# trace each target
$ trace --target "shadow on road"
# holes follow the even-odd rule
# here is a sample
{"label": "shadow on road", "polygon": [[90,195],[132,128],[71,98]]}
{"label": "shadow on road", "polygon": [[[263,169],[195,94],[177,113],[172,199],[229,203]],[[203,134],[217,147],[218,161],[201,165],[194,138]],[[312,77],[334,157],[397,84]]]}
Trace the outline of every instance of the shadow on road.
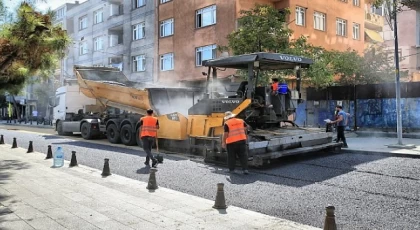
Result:
{"label": "shadow on road", "polygon": [[271,164],[263,166],[262,168],[250,168],[250,175],[243,175],[241,172],[241,167],[237,164],[236,173],[228,173],[225,168],[217,166],[213,163],[204,163],[213,173],[226,175],[229,182],[233,184],[250,184],[258,181],[262,181],[275,184],[279,184],[292,187],[303,187],[317,183],[321,183],[335,177],[357,171],[357,166],[367,163],[381,160],[387,158],[386,156],[357,154],[323,153],[318,153],[314,154],[309,154],[285,157],[272,161]]}
{"label": "shadow on road", "polygon": [[[115,152],[132,155],[141,156],[146,157],[146,153],[143,151],[139,149],[140,150],[133,149],[129,149],[121,147],[111,146],[103,144],[94,143],[81,141],[66,141],[62,142],[55,142],[51,144],[58,145],[63,145],[76,146],[91,149],[97,150],[101,150]],[[188,160],[188,159],[180,157],[168,155],[169,154],[161,154],[165,156],[163,157],[166,159],[174,161],[179,161]]]}

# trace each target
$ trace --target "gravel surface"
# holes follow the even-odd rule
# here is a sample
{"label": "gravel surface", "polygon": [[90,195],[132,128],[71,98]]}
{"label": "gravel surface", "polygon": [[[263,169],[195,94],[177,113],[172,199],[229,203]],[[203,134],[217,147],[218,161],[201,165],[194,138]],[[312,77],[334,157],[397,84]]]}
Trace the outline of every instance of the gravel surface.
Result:
{"label": "gravel surface", "polygon": [[[220,182],[225,183],[225,193],[228,204],[318,227],[323,227],[325,208],[328,204],[336,206],[336,221],[339,229],[419,229],[420,223],[420,188],[419,184],[420,176],[420,159],[389,157],[359,154],[338,154],[313,157],[297,157],[286,159],[282,163],[278,163],[265,170],[251,170],[251,175],[245,176],[239,173],[231,175],[224,173],[226,169],[189,160],[183,157],[171,156],[166,157],[163,164],[158,165],[157,181],[160,186],[169,188],[209,199],[214,199],[216,192],[216,184]],[[53,145],[53,152],[56,146],[62,146],[66,154],[66,159],[70,161],[70,151],[76,151],[78,163],[102,170],[104,158],[110,158],[110,172],[143,181],[148,181],[148,171],[143,165],[145,153],[133,148],[127,148],[122,145],[116,146],[105,145],[103,140],[96,143],[82,141],[78,138],[67,138],[20,131],[0,129],[0,134],[4,134],[6,143],[11,144],[13,136],[17,138],[18,146],[27,148],[29,139],[33,141],[35,151],[46,153],[48,144]]]}

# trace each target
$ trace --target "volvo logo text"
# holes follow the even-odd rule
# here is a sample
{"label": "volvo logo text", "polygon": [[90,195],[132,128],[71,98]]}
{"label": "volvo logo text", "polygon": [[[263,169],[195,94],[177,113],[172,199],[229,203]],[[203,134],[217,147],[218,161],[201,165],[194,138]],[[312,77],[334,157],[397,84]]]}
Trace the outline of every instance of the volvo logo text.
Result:
{"label": "volvo logo text", "polygon": [[222,103],[240,103],[240,100],[222,100]]}
{"label": "volvo logo text", "polygon": [[290,61],[301,62],[302,60],[302,58],[298,57],[287,56],[279,55],[279,57],[281,60]]}

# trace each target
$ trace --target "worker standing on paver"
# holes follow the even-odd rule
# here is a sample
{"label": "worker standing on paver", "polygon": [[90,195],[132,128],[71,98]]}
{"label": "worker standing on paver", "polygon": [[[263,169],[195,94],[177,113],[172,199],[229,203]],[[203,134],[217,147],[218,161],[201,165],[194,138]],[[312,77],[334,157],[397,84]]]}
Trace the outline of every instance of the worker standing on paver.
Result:
{"label": "worker standing on paver", "polygon": [[335,121],[331,121],[330,123],[335,124],[337,124],[337,138],[336,142],[338,143],[341,139],[343,142],[343,147],[346,148],[348,147],[345,136],[344,132],[345,130],[347,119],[347,113],[343,111],[342,106],[338,105],[336,107],[337,112],[337,117]]}
{"label": "worker standing on paver", "polygon": [[157,118],[153,116],[153,110],[148,108],[147,112],[147,116],[141,118],[140,123],[140,127],[141,129],[140,134],[140,138],[142,142],[144,151],[147,153],[146,160],[144,163],[146,166],[150,166],[150,160],[152,160],[152,167],[156,167],[156,166],[158,162],[154,157],[151,151],[152,151],[152,147],[156,140],[157,136],[157,131],[159,128],[159,123]]}
{"label": "worker standing on paver", "polygon": [[227,150],[228,154],[227,160],[229,172],[234,172],[236,163],[236,155],[239,158],[242,168],[244,174],[248,174],[248,158],[246,149],[247,139],[247,134],[246,136],[247,128],[247,124],[241,119],[235,118],[235,114],[229,111],[227,111],[224,118],[225,122],[224,127],[224,132],[222,142],[222,147]]}

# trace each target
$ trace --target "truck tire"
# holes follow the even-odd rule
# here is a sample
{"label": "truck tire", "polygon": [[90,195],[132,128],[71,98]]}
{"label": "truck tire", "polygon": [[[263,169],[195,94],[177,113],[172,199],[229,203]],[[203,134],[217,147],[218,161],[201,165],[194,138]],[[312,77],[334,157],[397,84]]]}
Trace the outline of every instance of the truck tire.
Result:
{"label": "truck tire", "polygon": [[139,134],[140,130],[141,129],[137,129],[136,132],[136,141],[138,146],[142,148],[143,148],[142,145],[143,144],[141,139],[140,138],[140,132]]}
{"label": "truck tire", "polygon": [[59,121],[57,124],[57,131],[58,135],[63,136],[69,136],[73,134],[74,133],[68,132],[63,132],[63,121]]}
{"label": "truck tire", "polygon": [[132,146],[136,144],[136,139],[134,134],[132,130],[132,126],[129,124],[124,124],[126,125],[122,126],[120,133],[121,141],[124,145],[131,146]]}
{"label": "truck tire", "polygon": [[82,124],[81,129],[81,134],[84,139],[89,140],[93,138],[93,136],[91,132],[91,124],[87,122],[86,122]]}
{"label": "truck tire", "polygon": [[106,132],[106,136],[109,142],[112,143],[116,144],[121,143],[121,140],[120,133],[117,126],[115,124],[111,124],[107,127]]}

